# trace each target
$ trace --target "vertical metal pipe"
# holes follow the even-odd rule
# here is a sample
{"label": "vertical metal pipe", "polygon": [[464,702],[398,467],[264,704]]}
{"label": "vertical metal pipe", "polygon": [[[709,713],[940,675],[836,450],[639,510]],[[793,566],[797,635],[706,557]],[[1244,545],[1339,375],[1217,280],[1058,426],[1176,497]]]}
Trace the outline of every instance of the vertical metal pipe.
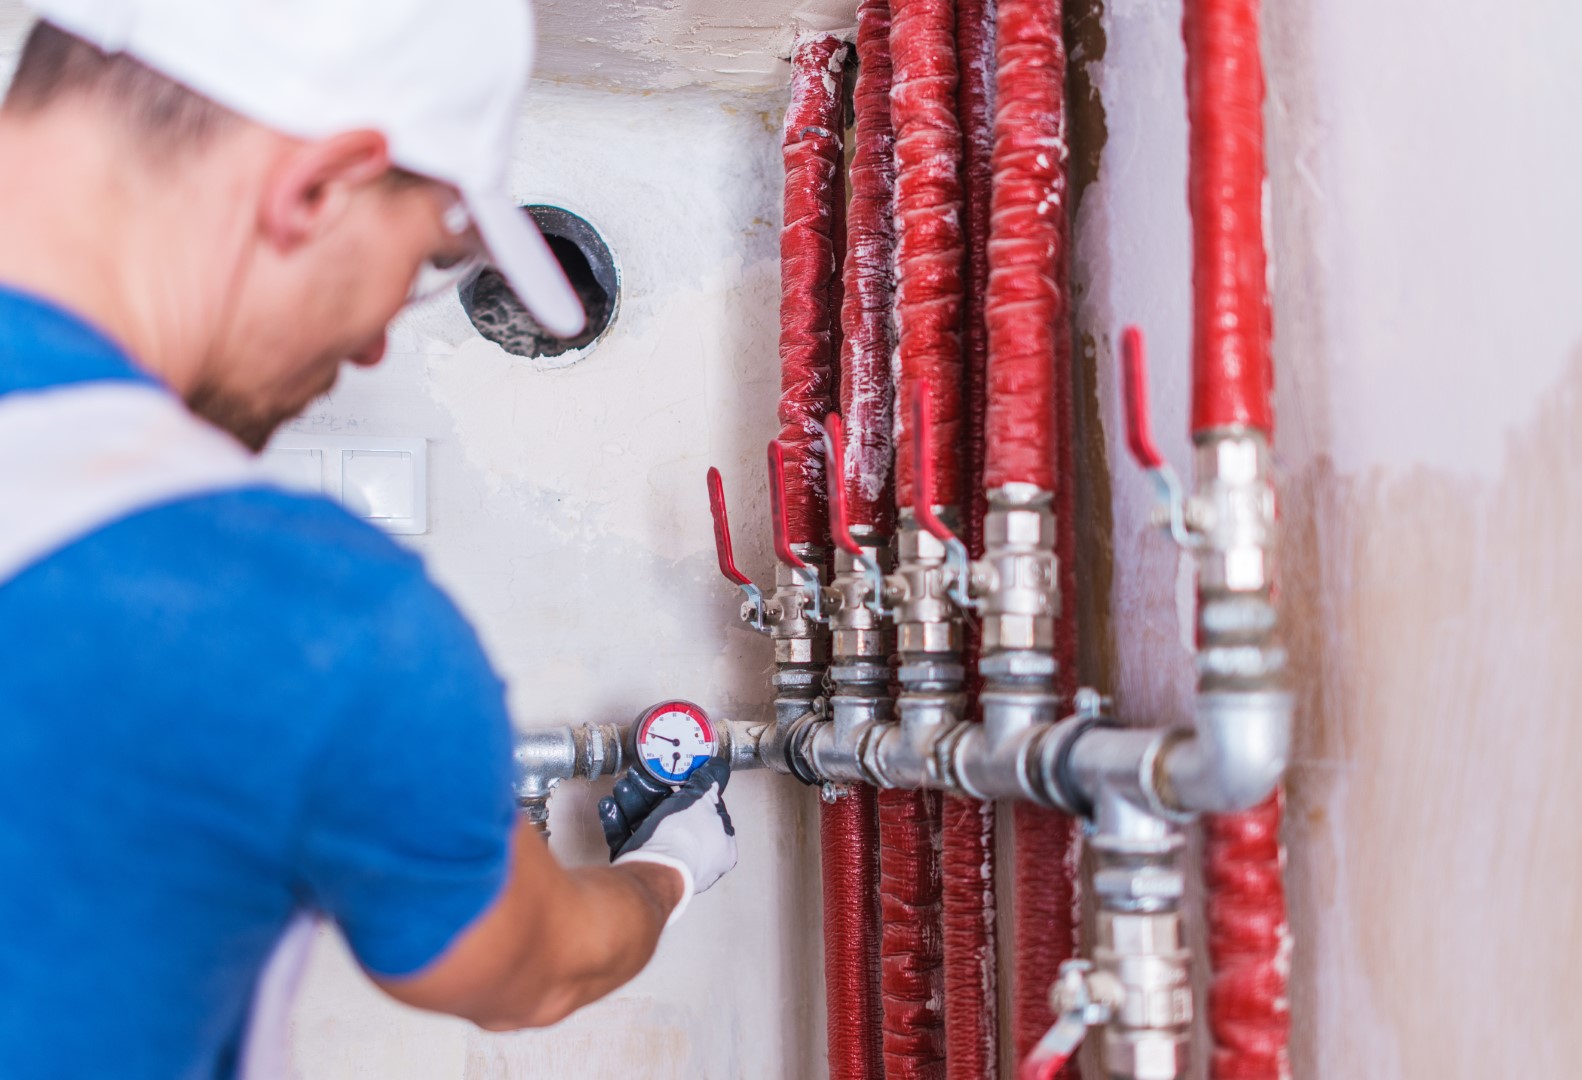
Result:
{"label": "vertical metal pipe", "polygon": [[[1285,658],[1275,640],[1272,569],[1273,489],[1269,481],[1267,440],[1273,433],[1271,334],[1263,227],[1263,80],[1259,35],[1259,0],[1187,0],[1184,13],[1190,134],[1189,194],[1194,236],[1193,432],[1197,442],[1198,501],[1215,511],[1200,563],[1198,613],[1200,696],[1266,691],[1279,685]],[[1212,976],[1209,1017],[1214,1046],[1210,1069],[1215,1080],[1280,1080],[1288,1074],[1286,985],[1287,934],[1279,836],[1281,806],[1278,792],[1265,805],[1248,812],[1204,818],[1205,883]]]}

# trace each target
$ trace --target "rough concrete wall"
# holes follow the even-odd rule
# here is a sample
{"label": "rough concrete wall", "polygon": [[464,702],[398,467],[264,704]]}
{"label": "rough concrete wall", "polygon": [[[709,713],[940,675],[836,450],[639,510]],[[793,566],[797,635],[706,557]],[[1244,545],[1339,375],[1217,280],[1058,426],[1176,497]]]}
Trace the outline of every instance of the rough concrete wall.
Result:
{"label": "rough concrete wall", "polygon": [[[510,685],[515,716],[523,726],[630,717],[649,702],[684,695],[733,716],[763,706],[771,661],[766,642],[734,627],[737,600],[716,571],[703,473],[711,462],[722,467],[735,503],[739,555],[745,567],[770,567],[761,454],[776,425],[780,95],[628,94],[541,86],[522,125],[513,184],[524,200],[554,202],[582,214],[600,229],[621,262],[625,288],[618,323],[588,356],[561,368],[512,357],[477,336],[453,295],[402,318],[384,365],[351,374],[296,427],[303,431],[416,436],[430,439],[430,533],[413,540],[480,629]],[[742,774],[727,795],[741,838],[741,866],[668,933],[650,969],[632,985],[549,1031],[491,1037],[461,1022],[416,1014],[386,1000],[363,979],[334,939],[319,948],[295,1022],[297,1056],[306,1076],[351,1080],[500,1080],[505,1077],[804,1078],[823,1074],[815,802],[809,792],[781,777]],[[553,801],[553,846],[567,861],[590,862],[606,857],[592,811],[599,789],[569,784]]]}
{"label": "rough concrete wall", "polygon": [[[1574,958],[1582,933],[1581,823],[1570,777],[1582,748],[1582,670],[1573,657],[1582,619],[1582,351],[1582,209],[1572,190],[1582,150],[1573,104],[1582,97],[1582,8],[1543,0],[1478,13],[1465,5],[1297,0],[1266,4],[1271,243],[1274,257],[1279,465],[1285,478],[1283,587],[1301,705],[1287,832],[1295,951],[1292,984],[1295,1075],[1434,1078],[1572,1074],[1582,1043],[1569,1006],[1582,988]],[[1085,289],[1079,323],[1095,340],[1100,409],[1114,474],[1114,617],[1119,697],[1127,712],[1184,720],[1191,688],[1182,629],[1191,579],[1164,542],[1146,531],[1147,494],[1124,454],[1111,343],[1125,321],[1143,321],[1154,342],[1154,405],[1164,450],[1185,469],[1190,248],[1185,201],[1186,138],[1178,3],[1113,0],[1103,18],[1109,47],[1096,68],[1109,134],[1098,179],[1079,208],[1077,261]]]}

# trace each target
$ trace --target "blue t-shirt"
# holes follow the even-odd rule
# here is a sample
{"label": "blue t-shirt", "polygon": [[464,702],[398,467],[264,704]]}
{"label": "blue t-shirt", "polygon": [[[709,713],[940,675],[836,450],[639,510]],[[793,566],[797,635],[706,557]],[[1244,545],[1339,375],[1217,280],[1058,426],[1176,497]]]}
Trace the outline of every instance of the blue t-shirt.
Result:
{"label": "blue t-shirt", "polygon": [[[0,585],[0,1079],[163,1080],[230,1077],[256,978],[294,909],[312,907],[337,920],[363,966],[396,977],[422,969],[492,902],[504,882],[512,822],[510,731],[501,686],[470,627],[409,552],[326,500],[259,487],[181,500],[133,514],[76,541]],[[48,304],[0,288],[0,396],[95,380],[151,380],[95,330]]]}

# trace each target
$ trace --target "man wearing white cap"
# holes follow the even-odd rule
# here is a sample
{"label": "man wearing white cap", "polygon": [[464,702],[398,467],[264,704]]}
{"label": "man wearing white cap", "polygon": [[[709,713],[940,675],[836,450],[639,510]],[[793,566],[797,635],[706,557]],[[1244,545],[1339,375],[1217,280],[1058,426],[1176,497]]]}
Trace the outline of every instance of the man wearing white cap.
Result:
{"label": "man wearing white cap", "polygon": [[377,363],[390,319],[412,298],[490,257],[546,330],[572,336],[584,317],[551,252],[506,189],[511,132],[530,64],[532,21],[524,0],[32,0],[40,15],[0,114],[0,868],[0,1077],[267,1078],[288,1072],[278,1034],[313,918],[334,920],[369,975],[396,998],[498,1029],[549,1023],[618,986],[646,964],[664,924],[736,862],[721,769],[711,766],[666,799],[622,787],[602,812],[616,866],[568,872],[513,812],[510,729],[500,685],[470,628],[410,554],[328,502],[270,488],[252,458],[274,429],[332,386],[341,362]]}

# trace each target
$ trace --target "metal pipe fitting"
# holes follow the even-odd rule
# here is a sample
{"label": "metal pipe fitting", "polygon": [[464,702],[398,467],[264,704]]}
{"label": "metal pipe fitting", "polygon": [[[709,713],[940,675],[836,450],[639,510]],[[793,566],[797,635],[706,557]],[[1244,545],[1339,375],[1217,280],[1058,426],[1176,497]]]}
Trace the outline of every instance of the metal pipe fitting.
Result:
{"label": "metal pipe fitting", "polygon": [[1057,664],[1049,654],[1011,652],[985,658],[979,665],[985,684],[978,697],[983,723],[962,726],[947,754],[954,788],[979,799],[1018,798],[1049,805],[1061,805],[1051,778],[1042,767],[1042,748],[1056,723],[1059,701],[1052,685]]}
{"label": "metal pipe fitting", "polygon": [[1177,812],[1227,813],[1248,809],[1263,802],[1274,791],[1284,773],[1290,753],[1293,704],[1291,694],[1278,691],[1201,692],[1196,699],[1196,731],[1170,731],[1160,754],[1157,793],[1162,804]]}
{"label": "metal pipe fitting", "polygon": [[[922,654],[959,656],[963,648],[963,632],[956,603],[949,594],[950,584],[945,543],[917,525],[911,509],[901,511],[901,526],[897,543],[897,571],[887,580],[887,588],[895,596],[896,647],[903,657]],[[947,510],[939,515],[948,520],[954,514]]]}
{"label": "metal pipe fitting", "polygon": [[776,665],[824,665],[828,659],[828,639],[823,627],[812,618],[814,602],[813,591],[822,587],[818,582],[824,558],[823,549],[815,545],[798,544],[791,547],[795,554],[806,562],[811,571],[780,563],[776,564],[774,593],[768,603]]}
{"label": "metal pipe fitting", "polygon": [[1175,1080],[1186,1073],[1193,1011],[1189,950],[1185,947],[1182,908],[1185,879],[1179,863],[1184,843],[1179,831],[1167,822],[1138,808],[1130,799],[1116,792],[1103,792],[1096,807],[1096,833],[1088,844],[1096,857],[1092,889],[1096,900],[1094,974],[1120,987],[1119,999],[1102,1031],[1101,1056],[1108,1076],[1130,1080]]}
{"label": "metal pipe fitting", "polygon": [[1055,528],[1051,493],[1029,484],[1013,483],[988,491],[988,509],[984,522],[985,555],[973,568],[974,593],[982,598],[982,651],[986,656],[1001,651],[1018,650],[1048,653],[1054,648],[1054,622],[1059,613],[1058,564],[1054,551]]}

